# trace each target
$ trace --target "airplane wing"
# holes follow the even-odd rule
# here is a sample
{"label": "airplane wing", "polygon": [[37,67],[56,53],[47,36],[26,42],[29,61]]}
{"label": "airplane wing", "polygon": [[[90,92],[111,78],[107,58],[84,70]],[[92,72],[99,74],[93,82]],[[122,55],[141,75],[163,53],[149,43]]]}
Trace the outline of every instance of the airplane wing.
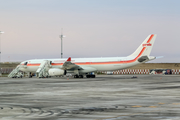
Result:
{"label": "airplane wing", "polygon": [[84,69],[79,66],[71,62],[71,57],[69,57],[66,62],[65,61],[62,67],[62,69],[67,70],[80,70]]}

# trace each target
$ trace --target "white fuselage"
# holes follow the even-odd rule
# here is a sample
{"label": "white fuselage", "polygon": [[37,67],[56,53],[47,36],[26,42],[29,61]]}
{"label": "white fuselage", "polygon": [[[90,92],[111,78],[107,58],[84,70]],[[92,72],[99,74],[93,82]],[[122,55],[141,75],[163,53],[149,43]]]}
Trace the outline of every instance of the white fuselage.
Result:
{"label": "white fuselage", "polygon": [[[137,60],[136,58],[124,57],[109,57],[107,58],[75,58],[70,61],[73,63],[74,63],[79,66],[83,68],[91,67],[96,69],[96,71],[110,71],[123,69],[128,68],[134,66],[138,64],[140,64]],[[53,66],[50,68],[57,68],[61,69],[63,64],[67,59],[33,59],[35,60],[31,60],[25,61],[21,63],[22,65],[26,62],[28,62],[25,68],[22,67],[21,70],[25,72],[33,72],[35,73],[39,67],[41,63],[45,60],[47,60],[52,61],[51,65]]]}

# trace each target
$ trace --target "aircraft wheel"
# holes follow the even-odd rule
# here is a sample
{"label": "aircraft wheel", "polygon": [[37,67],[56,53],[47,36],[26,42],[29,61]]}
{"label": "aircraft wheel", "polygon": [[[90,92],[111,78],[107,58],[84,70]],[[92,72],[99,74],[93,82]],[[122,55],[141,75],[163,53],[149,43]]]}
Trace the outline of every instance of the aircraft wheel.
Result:
{"label": "aircraft wheel", "polygon": [[83,75],[79,75],[79,78],[83,78]]}
{"label": "aircraft wheel", "polygon": [[78,75],[74,75],[74,78],[79,78],[79,76]]}
{"label": "aircraft wheel", "polygon": [[95,75],[92,75],[92,78],[95,78]]}
{"label": "aircraft wheel", "polygon": [[86,75],[87,78],[90,78],[90,75]]}
{"label": "aircraft wheel", "polygon": [[95,78],[95,75],[86,75],[87,78]]}

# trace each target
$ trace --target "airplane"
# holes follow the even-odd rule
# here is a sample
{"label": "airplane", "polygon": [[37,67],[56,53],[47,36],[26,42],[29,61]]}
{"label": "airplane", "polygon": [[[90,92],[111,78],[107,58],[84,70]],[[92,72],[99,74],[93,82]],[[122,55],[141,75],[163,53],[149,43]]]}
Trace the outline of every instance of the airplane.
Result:
{"label": "airplane", "polygon": [[47,68],[46,70],[47,74],[48,75],[43,77],[54,76],[61,76],[69,74],[71,74],[76,78],[82,78],[85,76],[88,78],[93,78],[97,77],[93,74],[91,74],[92,72],[103,71],[112,71],[125,69],[130,67],[156,59],[156,57],[150,55],[155,40],[157,35],[155,34],[151,34],[145,39],[141,45],[137,48],[135,52],[130,55],[126,57],[115,57],[95,58],[73,58],[69,57],[68,59],[37,59],[27,60],[20,63],[21,66],[24,66],[19,68],[21,69],[20,70],[27,73],[38,73],[43,67],[43,62],[45,66],[45,63],[49,64],[48,70]]}

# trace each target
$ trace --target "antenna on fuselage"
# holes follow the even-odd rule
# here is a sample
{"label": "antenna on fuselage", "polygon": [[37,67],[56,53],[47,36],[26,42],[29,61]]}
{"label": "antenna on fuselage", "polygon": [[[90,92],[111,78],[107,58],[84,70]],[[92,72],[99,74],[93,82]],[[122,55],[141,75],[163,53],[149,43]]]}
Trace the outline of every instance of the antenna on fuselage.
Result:
{"label": "antenna on fuselage", "polygon": [[67,36],[64,36],[63,33],[63,27],[61,30],[61,35],[59,36],[61,39],[61,58],[63,58],[63,38]]}

